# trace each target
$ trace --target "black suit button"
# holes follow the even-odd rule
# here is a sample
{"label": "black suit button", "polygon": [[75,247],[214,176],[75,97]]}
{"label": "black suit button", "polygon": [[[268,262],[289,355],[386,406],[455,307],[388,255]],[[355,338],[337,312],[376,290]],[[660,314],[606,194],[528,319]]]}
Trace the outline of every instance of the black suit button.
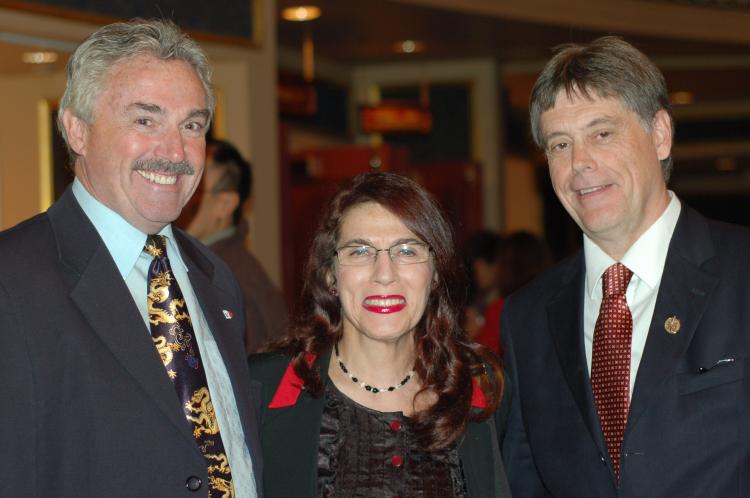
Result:
{"label": "black suit button", "polygon": [[605,457],[604,456],[600,454],[600,457],[601,463],[606,465],[607,462]]}
{"label": "black suit button", "polygon": [[198,477],[194,476],[190,476],[186,481],[186,486],[188,490],[193,491],[197,491],[201,488],[202,484],[202,480]]}

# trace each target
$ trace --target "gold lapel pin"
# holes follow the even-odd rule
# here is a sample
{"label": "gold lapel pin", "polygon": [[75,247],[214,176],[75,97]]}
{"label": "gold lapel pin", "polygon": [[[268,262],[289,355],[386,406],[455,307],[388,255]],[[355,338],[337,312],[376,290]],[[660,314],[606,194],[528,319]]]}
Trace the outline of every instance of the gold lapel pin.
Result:
{"label": "gold lapel pin", "polygon": [[673,335],[678,333],[681,327],[681,323],[679,319],[675,316],[670,316],[665,320],[664,325],[666,332]]}

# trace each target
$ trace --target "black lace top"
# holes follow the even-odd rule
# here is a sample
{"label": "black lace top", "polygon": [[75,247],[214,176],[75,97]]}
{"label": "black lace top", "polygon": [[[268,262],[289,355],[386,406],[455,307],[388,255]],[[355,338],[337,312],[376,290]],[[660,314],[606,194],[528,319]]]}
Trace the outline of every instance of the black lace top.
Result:
{"label": "black lace top", "polygon": [[416,445],[409,419],[400,412],[388,413],[375,411],[358,404],[341,393],[330,381],[325,389],[325,402],[321,426],[318,456],[318,493],[325,498],[371,498],[375,497],[392,498],[466,498],[465,482],[456,446],[437,452],[422,451]]}

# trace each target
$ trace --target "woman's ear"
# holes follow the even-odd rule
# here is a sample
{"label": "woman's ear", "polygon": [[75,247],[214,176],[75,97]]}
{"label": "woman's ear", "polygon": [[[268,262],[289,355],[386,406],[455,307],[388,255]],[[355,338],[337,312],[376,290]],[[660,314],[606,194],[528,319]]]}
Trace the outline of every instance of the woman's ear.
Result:
{"label": "woman's ear", "polygon": [[326,275],[325,281],[331,295],[335,296],[339,295],[338,294],[336,283],[337,283],[335,278],[330,270],[329,270]]}

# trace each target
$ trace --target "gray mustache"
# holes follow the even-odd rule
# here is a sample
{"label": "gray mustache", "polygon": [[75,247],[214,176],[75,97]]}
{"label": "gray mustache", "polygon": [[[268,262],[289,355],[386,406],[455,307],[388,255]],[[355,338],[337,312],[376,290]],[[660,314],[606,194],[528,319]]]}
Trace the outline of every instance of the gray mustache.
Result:
{"label": "gray mustache", "polygon": [[153,159],[149,160],[138,160],[133,163],[133,171],[140,171],[175,174],[187,174],[192,175],[195,171],[191,164],[185,161],[177,162],[173,162],[162,159]]}

